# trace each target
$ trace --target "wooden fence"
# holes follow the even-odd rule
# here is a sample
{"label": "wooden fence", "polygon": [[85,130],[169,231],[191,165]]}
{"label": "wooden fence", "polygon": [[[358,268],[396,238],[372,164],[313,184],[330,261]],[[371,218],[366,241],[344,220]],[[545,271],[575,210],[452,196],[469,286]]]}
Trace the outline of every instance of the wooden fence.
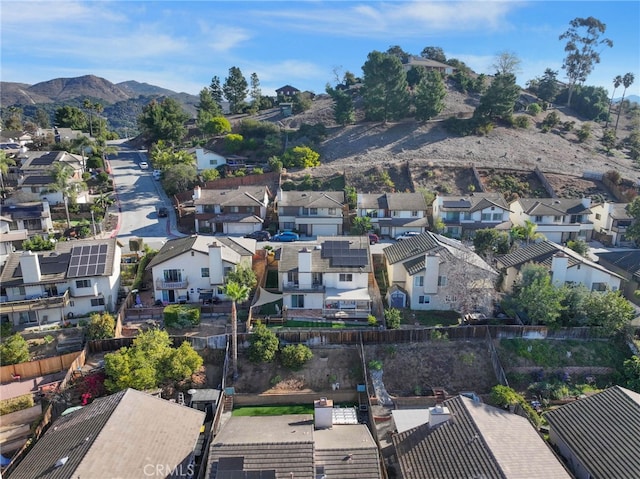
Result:
{"label": "wooden fence", "polygon": [[0,369],[0,382],[5,383],[9,383],[13,381],[15,376],[20,376],[22,380],[43,376],[61,371],[67,369],[74,361],[78,355],[78,351],[66,354],[17,364],[2,366]]}

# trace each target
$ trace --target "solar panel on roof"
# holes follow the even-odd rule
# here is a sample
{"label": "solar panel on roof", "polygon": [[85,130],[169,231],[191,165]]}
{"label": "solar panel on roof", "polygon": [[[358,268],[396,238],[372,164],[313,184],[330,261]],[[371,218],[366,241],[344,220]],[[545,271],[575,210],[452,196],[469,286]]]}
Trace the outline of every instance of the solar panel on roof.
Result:
{"label": "solar panel on roof", "polygon": [[85,245],[73,247],[71,251],[71,257],[68,270],[68,276],[72,278],[89,276],[102,275],[106,270],[106,263],[107,259],[108,245],[104,244],[98,245]]}

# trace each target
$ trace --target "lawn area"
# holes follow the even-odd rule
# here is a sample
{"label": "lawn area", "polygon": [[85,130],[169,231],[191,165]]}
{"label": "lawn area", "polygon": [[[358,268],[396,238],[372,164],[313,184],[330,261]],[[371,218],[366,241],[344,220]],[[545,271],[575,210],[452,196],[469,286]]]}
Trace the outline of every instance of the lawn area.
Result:
{"label": "lawn area", "polygon": [[234,408],[232,412],[232,416],[271,416],[295,414],[314,414],[314,406],[305,404],[304,405],[272,406],[249,406]]}
{"label": "lawn area", "polygon": [[279,284],[278,283],[278,271],[276,270],[268,270],[265,284],[265,288],[270,289],[278,288]]}
{"label": "lawn area", "polygon": [[403,312],[402,324],[408,324],[412,325],[416,322],[423,326],[432,327],[437,327],[456,326],[460,323],[458,322],[459,314],[454,311],[411,311],[407,310]]}
{"label": "lawn area", "polygon": [[631,355],[629,348],[622,342],[613,340],[605,341],[550,340],[501,339],[497,350],[503,365],[522,366],[538,366],[544,368],[559,368],[567,366],[593,366],[608,367],[619,369],[624,361]]}

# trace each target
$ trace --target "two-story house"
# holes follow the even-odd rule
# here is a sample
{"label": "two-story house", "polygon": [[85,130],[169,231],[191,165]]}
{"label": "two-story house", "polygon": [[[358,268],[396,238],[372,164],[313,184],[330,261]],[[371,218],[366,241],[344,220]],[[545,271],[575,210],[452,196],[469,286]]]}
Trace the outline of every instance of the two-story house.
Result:
{"label": "two-story house", "polygon": [[224,189],[203,189],[198,186],[194,187],[193,199],[195,210],[195,229],[197,233],[210,233],[230,235],[245,235],[261,229],[267,213],[267,207],[269,200],[269,187],[256,185],[257,186],[240,186],[236,188]]}
{"label": "two-story house", "polygon": [[593,223],[594,227],[594,234],[600,242],[604,243],[611,246],[633,246],[633,241],[625,239],[626,230],[632,223],[634,219],[626,210],[627,203],[613,203],[605,202],[591,206],[591,212],[590,219]]}
{"label": "two-story house", "polygon": [[227,274],[239,266],[251,268],[253,255],[255,251],[255,240],[235,237],[216,237],[194,235],[167,241],[146,268],[152,272],[154,293],[154,298],[165,303],[208,301],[217,298],[226,298],[222,289]]}
{"label": "two-story house", "polygon": [[58,242],[54,250],[41,252],[22,251],[10,254],[0,277],[0,313],[3,322],[10,322],[17,326],[25,326],[58,322],[62,320],[86,316],[94,312],[115,311],[120,281],[120,268],[121,248],[116,239],[112,239],[85,240]]}
{"label": "two-story house", "polygon": [[387,293],[387,301],[390,306],[398,308],[409,308],[413,310],[454,310],[466,313],[474,311],[489,311],[494,297],[495,285],[498,275],[496,271],[481,258],[459,241],[427,232],[386,247],[383,251],[390,288]]}
{"label": "two-story house", "polygon": [[549,241],[543,241],[538,243],[528,245],[518,249],[511,253],[495,258],[496,268],[503,273],[502,289],[506,292],[511,292],[521,270],[526,264],[533,263],[545,266],[549,269],[554,285],[561,286],[568,284],[582,284],[590,290],[602,291],[620,289],[622,277],[601,265],[590,260],[570,249]]}
{"label": "two-story house", "polygon": [[279,188],[277,196],[277,202],[278,222],[280,230],[294,230],[304,236],[342,236],[343,230],[345,199],[344,191],[285,191]]}
{"label": "two-story house", "polygon": [[477,193],[473,192],[463,196],[445,196],[437,195],[432,205],[434,222],[439,219],[444,223],[443,233],[455,238],[470,237],[479,229],[503,227],[509,229],[509,206],[501,193]]}
{"label": "two-story house", "polygon": [[358,193],[357,198],[357,216],[370,218],[372,226],[381,236],[394,237],[406,232],[423,232],[428,225],[426,201],[421,193],[390,193],[372,194]]}
{"label": "two-story house", "polygon": [[[39,195],[41,199],[48,201],[51,204],[57,204],[64,201],[63,192],[59,191],[52,191],[51,185],[54,183],[53,170],[55,164],[61,163],[67,166],[71,172],[69,180],[70,187],[74,188],[80,193],[79,187],[82,183],[82,176],[85,166],[83,156],[71,154],[65,151],[52,151],[48,152],[30,151],[21,160],[21,165],[19,169],[18,185],[18,189],[35,194]],[[78,195],[77,202],[82,203],[87,201],[86,195]]]}
{"label": "two-story house", "polygon": [[282,244],[278,265],[279,287],[283,294],[283,308],[288,316],[344,318],[366,318],[372,311],[372,297],[369,290],[370,278],[372,270],[368,236],[339,239],[326,237],[318,238],[315,243],[302,246],[298,244]]}
{"label": "two-story house", "polygon": [[22,242],[32,236],[45,234],[52,230],[53,226],[48,201],[31,203],[11,204],[5,203],[0,218],[0,265],[4,264],[9,254],[17,250],[21,249]]}
{"label": "two-story house", "polygon": [[520,198],[510,204],[510,219],[513,225],[524,226],[527,219],[536,225],[536,232],[541,234],[550,241],[558,243],[565,243],[570,240],[579,240],[590,241],[594,227],[593,223],[589,219],[591,212],[590,208],[591,202],[590,198],[575,199],[571,198]]}
{"label": "two-story house", "polygon": [[450,65],[439,62],[435,60],[430,59],[411,55],[407,60],[407,62],[403,64],[403,68],[406,73],[415,67],[419,67],[424,69],[427,71],[436,71],[447,75],[455,73],[455,68]]}

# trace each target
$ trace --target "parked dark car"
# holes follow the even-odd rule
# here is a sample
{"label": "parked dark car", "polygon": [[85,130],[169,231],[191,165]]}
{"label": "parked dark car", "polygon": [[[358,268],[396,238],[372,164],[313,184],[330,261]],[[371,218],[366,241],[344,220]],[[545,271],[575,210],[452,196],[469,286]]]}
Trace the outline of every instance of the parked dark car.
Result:
{"label": "parked dark car", "polygon": [[272,237],[271,239],[272,241],[283,242],[291,242],[298,241],[300,236],[296,233],[290,232],[286,232],[286,231]]}
{"label": "parked dark car", "polygon": [[368,236],[370,244],[371,245],[377,244],[379,242],[379,238],[377,234],[371,233],[369,233]]}
{"label": "parked dark car", "polygon": [[158,217],[168,217],[169,212],[167,208],[165,207],[159,207],[158,210]]}
{"label": "parked dark car", "polygon": [[262,230],[260,231],[255,231],[244,236],[247,238],[253,239],[259,241],[269,241],[271,238],[271,234],[267,231]]}

